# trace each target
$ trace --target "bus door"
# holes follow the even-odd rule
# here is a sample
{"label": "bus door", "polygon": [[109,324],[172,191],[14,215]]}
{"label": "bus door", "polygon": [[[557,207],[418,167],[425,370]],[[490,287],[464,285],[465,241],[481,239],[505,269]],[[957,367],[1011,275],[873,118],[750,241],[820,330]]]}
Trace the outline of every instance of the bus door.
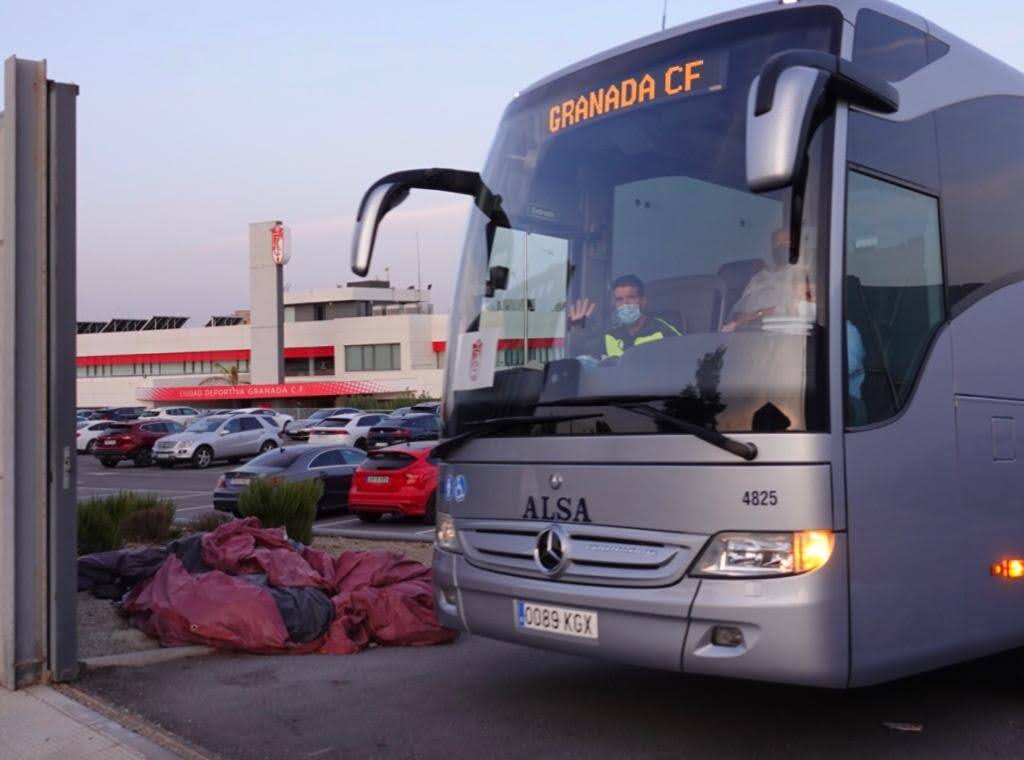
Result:
{"label": "bus door", "polygon": [[892,677],[896,668],[909,673],[946,662],[960,635],[964,601],[960,539],[964,520],[958,493],[950,331],[939,329],[945,321],[944,290],[938,198],[912,186],[853,167],[848,171],[845,245],[843,387],[845,402],[846,493],[850,552],[851,670],[854,685]]}

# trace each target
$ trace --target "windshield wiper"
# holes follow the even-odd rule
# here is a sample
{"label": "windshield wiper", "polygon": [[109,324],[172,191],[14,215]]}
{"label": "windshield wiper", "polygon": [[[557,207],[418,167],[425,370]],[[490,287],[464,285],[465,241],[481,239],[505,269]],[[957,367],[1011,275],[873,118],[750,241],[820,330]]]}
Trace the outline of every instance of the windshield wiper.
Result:
{"label": "windshield wiper", "polygon": [[588,413],[590,414],[513,416],[488,419],[473,424],[474,428],[444,441],[435,446],[429,457],[431,461],[442,460],[473,439],[490,435],[518,425],[530,424],[553,423],[602,417],[602,413]]}
{"label": "windshield wiper", "polygon": [[756,445],[750,442],[742,442],[718,432],[672,416],[653,406],[648,402],[678,399],[677,395],[665,396],[625,396],[572,398],[538,403],[537,406],[608,406],[622,409],[646,416],[685,433],[690,434],[707,443],[748,461],[752,461],[759,455]]}

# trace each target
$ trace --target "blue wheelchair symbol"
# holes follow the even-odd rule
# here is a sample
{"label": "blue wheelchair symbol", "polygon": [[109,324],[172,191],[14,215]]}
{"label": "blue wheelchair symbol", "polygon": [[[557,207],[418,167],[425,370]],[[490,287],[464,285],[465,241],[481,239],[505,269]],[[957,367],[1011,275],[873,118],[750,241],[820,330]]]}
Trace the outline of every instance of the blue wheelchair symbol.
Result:
{"label": "blue wheelchair symbol", "polygon": [[443,500],[447,502],[451,502],[453,498],[453,484],[454,478],[450,474],[444,478],[443,493]]}
{"label": "blue wheelchair symbol", "polygon": [[468,488],[465,476],[461,474],[455,477],[454,486],[454,500],[457,502],[463,502],[468,494]]}

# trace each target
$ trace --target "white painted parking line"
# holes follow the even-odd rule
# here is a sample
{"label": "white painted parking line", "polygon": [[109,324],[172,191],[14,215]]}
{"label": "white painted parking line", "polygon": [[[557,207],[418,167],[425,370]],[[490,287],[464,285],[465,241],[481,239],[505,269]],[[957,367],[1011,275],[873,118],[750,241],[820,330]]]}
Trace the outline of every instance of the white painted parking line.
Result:
{"label": "white painted parking line", "polygon": [[118,488],[98,486],[83,485],[79,484],[77,490],[108,491],[116,492],[129,491],[135,491],[186,498],[193,498],[204,495],[208,496],[212,495],[212,490],[197,491],[170,490],[147,488]]}
{"label": "white painted parking line", "polygon": [[325,522],[319,522],[315,524],[318,527],[332,527],[359,522],[358,517],[347,517]]}
{"label": "white painted parking line", "polygon": [[435,532],[434,529],[426,529],[428,530],[424,530],[418,531],[417,530],[416,535],[426,535],[431,534]]}
{"label": "white painted parking line", "polygon": [[211,511],[214,509],[212,505],[203,505],[205,506],[183,507],[176,507],[176,513],[197,511],[204,510]]}

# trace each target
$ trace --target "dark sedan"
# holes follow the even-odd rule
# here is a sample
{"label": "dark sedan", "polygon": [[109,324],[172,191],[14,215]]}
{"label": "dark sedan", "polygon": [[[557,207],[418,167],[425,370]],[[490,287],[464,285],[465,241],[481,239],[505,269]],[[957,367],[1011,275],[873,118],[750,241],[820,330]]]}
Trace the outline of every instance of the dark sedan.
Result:
{"label": "dark sedan", "polygon": [[324,485],[324,494],[317,506],[317,513],[333,509],[347,508],[349,490],[354,472],[367,456],[364,452],[354,447],[321,445],[289,445],[274,449],[254,458],[242,466],[223,474],[218,481],[213,495],[214,509],[238,514],[238,496],[254,479],[264,477],[278,477],[290,482],[294,482],[316,478],[322,480]]}
{"label": "dark sedan", "polygon": [[367,448],[371,450],[396,444],[427,440],[438,440],[440,431],[440,424],[438,415],[426,413],[412,413],[399,417],[390,417],[383,420],[371,427],[367,435]]}

